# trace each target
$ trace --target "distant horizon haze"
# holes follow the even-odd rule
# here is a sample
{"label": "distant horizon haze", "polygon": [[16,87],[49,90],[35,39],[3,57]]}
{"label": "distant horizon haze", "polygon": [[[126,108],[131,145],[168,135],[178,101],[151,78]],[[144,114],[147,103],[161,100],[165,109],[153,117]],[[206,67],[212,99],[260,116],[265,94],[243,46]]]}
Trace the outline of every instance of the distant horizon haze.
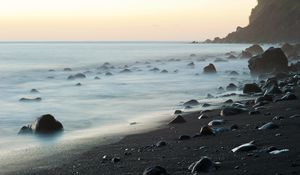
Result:
{"label": "distant horizon haze", "polygon": [[257,0],[245,0],[241,1],[231,0],[167,0],[161,1],[155,0],[151,1],[143,0],[113,0],[109,1],[99,0],[24,0],[13,0],[7,1],[1,0],[0,13],[0,41],[102,41],[189,41],[196,40],[200,41],[218,36],[224,36],[228,33],[235,30],[236,26],[245,26],[250,22],[248,18],[252,9],[257,4]]}

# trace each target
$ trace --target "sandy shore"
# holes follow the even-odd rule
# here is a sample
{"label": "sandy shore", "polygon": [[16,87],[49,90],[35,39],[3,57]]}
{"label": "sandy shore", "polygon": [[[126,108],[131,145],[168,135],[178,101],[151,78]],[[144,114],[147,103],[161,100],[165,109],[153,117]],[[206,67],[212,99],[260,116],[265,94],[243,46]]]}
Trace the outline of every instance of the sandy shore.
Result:
{"label": "sandy shore", "polygon": [[[192,174],[188,168],[191,163],[199,160],[203,156],[208,156],[213,161],[221,163],[218,169],[213,169],[207,174],[296,174],[300,173],[300,117],[289,118],[291,115],[300,114],[300,90],[298,84],[293,93],[299,98],[297,100],[273,102],[265,105],[260,110],[260,114],[251,115],[247,112],[235,115],[227,116],[220,116],[220,109],[213,110],[205,113],[209,118],[203,119],[198,119],[201,111],[181,114],[187,122],[178,124],[164,124],[159,128],[151,132],[138,134],[127,136],[119,142],[112,144],[93,147],[75,156],[70,157],[66,159],[59,159],[59,157],[49,157],[49,160],[57,159],[57,163],[49,165],[45,160],[43,166],[40,161],[37,166],[32,166],[21,171],[10,173],[13,174],[46,174],[50,175],[57,174],[93,174],[114,175],[119,174],[134,175],[138,175],[142,174],[145,168],[158,165],[163,167],[172,175]],[[213,136],[206,136],[194,137],[199,131],[202,126],[207,125],[212,119],[224,119],[225,123],[221,128],[229,128],[236,123],[238,130],[230,130],[218,133]],[[249,151],[234,153],[230,151],[235,147],[254,140],[257,149]],[[257,128],[271,121],[280,127],[276,129],[258,130]],[[273,156],[265,150],[272,146],[276,147],[278,150],[285,149],[290,150]],[[159,147],[154,144],[160,141],[165,141],[167,145]],[[181,140],[177,139],[182,135],[187,135],[192,137],[186,140]],[[252,105],[253,101],[250,100],[247,107],[250,111],[253,109]],[[113,163],[112,158],[117,158]],[[277,116],[282,116],[279,118],[273,118]],[[108,158],[103,159],[104,155]]]}

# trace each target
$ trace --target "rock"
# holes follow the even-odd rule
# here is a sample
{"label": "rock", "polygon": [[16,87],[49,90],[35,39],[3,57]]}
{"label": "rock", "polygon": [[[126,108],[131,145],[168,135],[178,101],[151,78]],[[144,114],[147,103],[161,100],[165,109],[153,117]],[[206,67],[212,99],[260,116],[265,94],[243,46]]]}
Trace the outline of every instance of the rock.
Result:
{"label": "rock", "polygon": [[210,63],[209,65],[203,68],[203,73],[208,74],[212,74],[217,73],[217,71],[214,65]]}
{"label": "rock", "polygon": [[229,104],[233,103],[233,100],[231,99],[226,100],[224,103]]}
{"label": "rock", "polygon": [[292,45],[287,43],[285,43],[281,48],[285,54],[288,58],[294,58],[298,57],[297,49]]}
{"label": "rock", "polygon": [[230,128],[232,130],[237,130],[239,128],[237,124],[233,124]]}
{"label": "rock", "polygon": [[252,54],[250,52],[246,51],[242,51],[242,53],[238,56],[241,58],[251,58],[252,56]]}
{"label": "rock", "polygon": [[253,55],[258,55],[263,53],[264,52],[262,47],[256,44],[254,45],[253,45],[245,49],[245,51],[246,51],[252,54]]}
{"label": "rock", "polygon": [[64,68],[64,71],[72,71],[72,69],[70,68]]}
{"label": "rock", "polygon": [[207,98],[214,98],[214,96],[212,94],[208,93],[207,96]]}
{"label": "rock", "polygon": [[279,72],[287,72],[288,68],[288,62],[287,58],[284,54],[282,50],[279,48],[272,48],[273,47],[270,48],[262,54],[251,58],[248,62],[249,63],[248,66],[250,70],[251,75],[253,76],[257,76],[263,74],[275,74]]}
{"label": "rock", "polygon": [[237,57],[232,54],[228,55],[227,59],[236,59]]}
{"label": "rock", "polygon": [[42,134],[51,134],[63,131],[63,125],[58,121],[51,115],[49,113],[38,118],[30,125],[26,127],[22,127],[19,133],[21,134],[26,133],[30,133],[30,129],[31,131],[31,133]]}
{"label": "rock", "polygon": [[277,150],[277,148],[273,146],[271,146],[267,148],[266,151],[267,153],[271,152],[275,150]]}
{"label": "rock", "polygon": [[203,126],[202,128],[201,126],[200,132],[200,136],[205,136],[214,135],[214,134],[213,130],[209,127],[207,126]]}
{"label": "rock", "polygon": [[188,101],[183,104],[185,106],[196,106],[200,104],[197,100],[191,99],[193,100]]}
{"label": "rock", "polygon": [[189,140],[191,137],[187,135],[183,135],[179,136],[178,140]]}
{"label": "rock", "polygon": [[237,86],[235,84],[231,83],[226,87],[227,92],[228,91],[233,91],[237,90]]}
{"label": "rock", "polygon": [[217,58],[213,61],[216,62],[228,62],[228,60],[225,60],[221,58]]}
{"label": "rock", "polygon": [[192,62],[186,65],[189,67],[194,68],[195,66],[194,62]]}
{"label": "rock", "polygon": [[33,132],[30,125],[26,126],[23,126],[18,133],[19,134],[32,134]]}
{"label": "rock", "polygon": [[235,71],[231,71],[229,74],[229,75],[234,76],[238,76],[239,74],[239,73]]}
{"label": "rock", "polygon": [[155,167],[150,167],[145,169],[143,173],[143,175],[168,175],[168,174],[165,168],[164,168],[160,166],[153,166]]}
{"label": "rock", "polygon": [[188,169],[191,170],[192,174],[197,174],[203,172],[208,172],[212,170],[213,168],[217,168],[219,165],[220,164],[212,161],[211,160],[211,159],[205,156],[202,156],[200,160],[195,162],[190,165]]}
{"label": "rock", "polygon": [[274,155],[275,155],[287,152],[289,152],[289,149],[283,149],[279,150],[275,150],[268,153]]}
{"label": "rock", "polygon": [[97,80],[101,79],[97,76],[93,78],[96,80]]}
{"label": "rock", "polygon": [[111,76],[114,75],[110,72],[106,72],[105,75],[107,76]]}
{"label": "rock", "polygon": [[231,151],[235,153],[236,152],[244,152],[253,150],[257,149],[256,145],[254,145],[254,141],[251,141],[251,142],[243,144],[239,146],[232,149]]}
{"label": "rock", "polygon": [[161,71],[161,73],[168,73],[168,71],[164,69],[164,70]]}
{"label": "rock", "polygon": [[237,115],[238,114],[245,112],[246,110],[242,108],[234,107],[227,107],[223,109],[222,109],[220,113],[221,117],[222,116]]}
{"label": "rock", "polygon": [[174,114],[181,114],[184,113],[180,110],[175,110]]}
{"label": "rock", "polygon": [[40,92],[36,89],[32,89],[31,88],[30,93],[38,93]]}
{"label": "rock", "polygon": [[158,147],[162,147],[167,145],[168,144],[164,141],[160,141],[155,144],[157,148]]}
{"label": "rock", "polygon": [[82,73],[78,73],[74,75],[70,75],[68,78],[68,80],[81,79],[86,78],[86,76]]}
{"label": "rock", "polygon": [[250,110],[249,115],[257,115],[261,113],[260,111],[256,110],[252,111],[251,112]]}
{"label": "rock", "polygon": [[225,124],[225,121],[221,119],[217,120],[213,120],[208,123],[208,126],[217,126]]}
{"label": "rock", "polygon": [[280,127],[272,122],[268,122],[270,123],[267,123],[257,129],[260,130],[272,129],[276,129]]}
{"label": "rock", "polygon": [[129,69],[125,68],[124,70],[120,71],[120,73],[129,73],[133,72]]}
{"label": "rock", "polygon": [[113,157],[111,160],[112,163],[117,163],[121,161],[122,160],[118,157]]}
{"label": "rock", "polygon": [[275,116],[275,118],[274,116],[272,120],[283,120],[285,118],[282,116]]}
{"label": "rock", "polygon": [[243,93],[257,93],[262,92],[262,89],[255,83],[251,83],[253,84],[245,84],[243,89]]}
{"label": "rock", "polygon": [[186,122],[184,118],[180,115],[176,116],[176,118],[172,120],[169,124],[174,124],[185,123]]}
{"label": "rock", "polygon": [[43,99],[40,97],[36,97],[38,98],[31,98],[33,99],[29,98],[22,98],[18,101],[23,102],[39,102]]}
{"label": "rock", "polygon": [[282,91],[277,87],[279,86],[273,85],[267,89],[266,90],[264,94],[265,95],[280,94],[282,94]]}
{"label": "rock", "polygon": [[150,69],[150,71],[156,72],[160,70],[161,69],[159,69],[155,67],[155,68]]}
{"label": "rock", "polygon": [[289,117],[290,118],[296,118],[300,117],[300,115],[298,114],[296,114]]}
{"label": "rock", "polygon": [[201,106],[203,107],[207,107],[212,106],[210,104],[206,103],[205,103]]}
{"label": "rock", "polygon": [[287,94],[283,96],[280,100],[283,101],[296,100],[297,100],[297,96],[294,94],[288,92]]}
{"label": "rock", "polygon": [[201,114],[198,118],[199,119],[207,119],[209,117],[205,114]]}
{"label": "rock", "polygon": [[76,86],[81,86],[82,84],[81,83],[77,83],[77,84],[74,85]]}

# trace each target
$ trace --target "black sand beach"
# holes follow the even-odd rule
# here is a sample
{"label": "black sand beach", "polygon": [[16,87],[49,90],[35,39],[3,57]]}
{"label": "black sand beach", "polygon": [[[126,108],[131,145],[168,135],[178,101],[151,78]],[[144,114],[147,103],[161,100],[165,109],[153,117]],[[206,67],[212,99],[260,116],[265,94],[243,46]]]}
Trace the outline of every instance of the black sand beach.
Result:
{"label": "black sand beach", "polygon": [[[166,123],[154,131],[128,136],[116,143],[103,146],[97,146],[87,150],[83,153],[63,161],[59,161],[52,165],[47,165],[45,160],[45,165],[40,162],[38,167],[31,167],[21,171],[10,173],[13,174],[46,174],[50,175],[57,174],[93,174],[114,175],[118,174],[135,175],[142,174],[145,168],[158,165],[163,167],[167,170],[169,174],[175,175],[192,174],[188,169],[189,165],[205,156],[209,157],[212,161],[221,163],[217,168],[211,168],[207,174],[300,174],[300,135],[299,131],[300,127],[300,99],[296,100],[273,102],[265,105],[259,109],[261,114],[251,115],[247,112],[234,115],[224,116],[220,116],[220,109],[204,112],[209,117],[205,119],[197,119],[200,115],[201,111],[181,114],[186,121],[185,123],[171,124]],[[203,136],[196,135],[200,130],[201,126],[207,125],[212,119],[224,119],[226,124],[215,127],[231,128],[233,124],[237,125],[237,129],[220,132],[215,135]],[[257,149],[234,153],[230,150],[240,145],[251,141],[253,141]],[[262,130],[257,130],[260,126],[271,121],[276,124],[278,128]],[[267,152],[268,149],[277,150],[288,149],[289,151],[273,155]],[[300,95],[299,85],[296,85],[294,92],[298,98]],[[252,110],[253,100],[249,100],[247,104],[247,109]],[[181,140],[177,139],[182,135],[187,135],[192,138],[185,140]],[[167,145],[155,146],[158,141],[164,141]],[[49,158],[60,160],[58,156]],[[276,98],[283,96],[277,94]],[[294,115],[299,115],[295,117],[290,117]]]}

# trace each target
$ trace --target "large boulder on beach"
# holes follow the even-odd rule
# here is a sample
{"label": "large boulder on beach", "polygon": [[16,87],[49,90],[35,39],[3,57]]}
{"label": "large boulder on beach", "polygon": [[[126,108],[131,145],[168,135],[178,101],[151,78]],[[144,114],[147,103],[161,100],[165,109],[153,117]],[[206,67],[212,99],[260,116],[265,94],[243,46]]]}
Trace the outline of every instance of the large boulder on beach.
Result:
{"label": "large boulder on beach", "polygon": [[243,89],[243,93],[257,93],[262,92],[262,89],[255,83],[251,83],[253,84],[245,84]]}
{"label": "large boulder on beach", "polygon": [[286,72],[288,69],[288,62],[287,58],[283,52],[280,48],[275,48],[271,47],[262,54],[251,58],[248,62],[249,63],[248,66],[250,70],[251,75],[256,76],[264,74],[275,74],[279,72]]}
{"label": "large boulder on beach", "polygon": [[245,49],[245,51],[246,51],[252,54],[253,55],[258,55],[263,53],[264,52],[262,47],[260,45],[256,44],[253,45]]}
{"label": "large boulder on beach", "polygon": [[51,134],[63,131],[63,125],[58,121],[50,114],[45,114],[35,120],[32,124],[27,126],[23,126],[20,131],[19,134],[31,133],[42,134]]}
{"label": "large boulder on beach", "polygon": [[212,74],[217,73],[217,71],[215,67],[211,62],[209,65],[203,68],[203,73],[208,74]]}

